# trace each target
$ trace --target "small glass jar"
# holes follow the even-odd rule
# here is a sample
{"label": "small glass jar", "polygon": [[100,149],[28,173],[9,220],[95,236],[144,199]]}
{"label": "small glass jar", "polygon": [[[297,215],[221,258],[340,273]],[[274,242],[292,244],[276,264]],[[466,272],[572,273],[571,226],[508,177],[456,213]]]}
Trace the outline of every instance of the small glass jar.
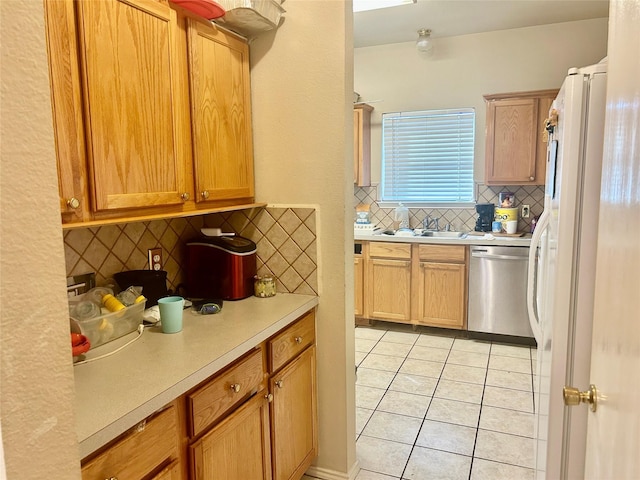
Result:
{"label": "small glass jar", "polygon": [[276,285],[275,278],[270,275],[255,275],[254,288],[255,296],[263,298],[275,296],[276,292]]}

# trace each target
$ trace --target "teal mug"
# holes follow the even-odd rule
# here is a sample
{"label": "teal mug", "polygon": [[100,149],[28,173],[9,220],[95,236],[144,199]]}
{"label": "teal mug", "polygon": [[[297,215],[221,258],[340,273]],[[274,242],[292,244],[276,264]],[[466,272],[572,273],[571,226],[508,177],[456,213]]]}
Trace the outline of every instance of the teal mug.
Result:
{"label": "teal mug", "polygon": [[163,333],[177,333],[181,331],[183,326],[183,313],[185,301],[183,297],[177,296],[171,296],[158,299],[158,305],[160,313],[160,320]]}

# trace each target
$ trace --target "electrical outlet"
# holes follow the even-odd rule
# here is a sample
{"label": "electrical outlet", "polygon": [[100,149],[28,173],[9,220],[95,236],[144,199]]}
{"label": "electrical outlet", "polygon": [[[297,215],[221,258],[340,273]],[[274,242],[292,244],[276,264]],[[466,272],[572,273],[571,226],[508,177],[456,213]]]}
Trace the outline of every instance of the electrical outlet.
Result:
{"label": "electrical outlet", "polygon": [[530,214],[530,206],[528,205],[522,205],[521,212],[522,219],[523,218],[529,218]]}
{"label": "electrical outlet", "polygon": [[159,248],[148,249],[149,269],[157,271],[162,270],[162,250],[163,249]]}

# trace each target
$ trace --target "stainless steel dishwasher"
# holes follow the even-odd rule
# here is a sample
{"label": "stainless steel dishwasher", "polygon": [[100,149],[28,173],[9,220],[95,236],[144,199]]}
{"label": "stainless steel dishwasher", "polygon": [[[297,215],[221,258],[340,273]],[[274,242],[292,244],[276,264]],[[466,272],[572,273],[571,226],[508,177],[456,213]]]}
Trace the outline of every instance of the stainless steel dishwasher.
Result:
{"label": "stainless steel dishwasher", "polygon": [[529,247],[493,246],[471,246],[471,254],[469,274],[468,331],[477,332],[532,338],[534,336],[529,323],[526,300]]}

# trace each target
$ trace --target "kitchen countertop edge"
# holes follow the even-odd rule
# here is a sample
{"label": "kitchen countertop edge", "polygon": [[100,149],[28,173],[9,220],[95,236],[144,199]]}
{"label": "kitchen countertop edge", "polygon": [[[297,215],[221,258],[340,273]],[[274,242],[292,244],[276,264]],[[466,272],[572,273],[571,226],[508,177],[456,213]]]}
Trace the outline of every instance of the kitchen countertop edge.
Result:
{"label": "kitchen countertop edge", "polygon": [[[258,299],[254,297],[234,302],[225,302],[222,312],[227,315],[229,322],[216,324],[227,332],[220,332],[232,341],[223,347],[214,345],[209,351],[202,350],[195,366],[186,343],[189,339],[206,343],[206,335],[213,337],[214,325],[206,326],[202,317],[209,317],[222,323],[224,315],[198,315],[185,311],[185,325],[182,333],[169,335],[163,334],[155,327],[157,335],[145,333],[145,343],[141,338],[116,355],[74,367],[76,390],[76,422],[81,459],[85,458],[149,416],[228,365],[318,305],[318,296],[290,294],[279,294],[268,299]],[[118,375],[113,369],[123,372],[122,368],[129,362],[133,363],[158,360],[158,365],[140,368]],[[174,358],[163,361],[158,358],[169,354]],[[224,344],[223,339],[216,339],[219,344]],[[120,378],[123,382],[114,384]],[[168,372],[162,376],[163,369]],[[103,382],[98,379],[106,377]],[[237,325],[226,325],[233,322]],[[104,384],[109,384],[108,390]]]}
{"label": "kitchen countertop edge", "polygon": [[481,236],[470,235],[466,238],[455,238],[439,237],[437,238],[425,236],[394,236],[377,233],[354,233],[354,241],[368,241],[381,242],[404,243],[438,244],[453,245],[459,245],[514,246],[529,246],[531,241],[531,234],[526,234],[521,237],[495,237],[492,239],[486,239]]}

